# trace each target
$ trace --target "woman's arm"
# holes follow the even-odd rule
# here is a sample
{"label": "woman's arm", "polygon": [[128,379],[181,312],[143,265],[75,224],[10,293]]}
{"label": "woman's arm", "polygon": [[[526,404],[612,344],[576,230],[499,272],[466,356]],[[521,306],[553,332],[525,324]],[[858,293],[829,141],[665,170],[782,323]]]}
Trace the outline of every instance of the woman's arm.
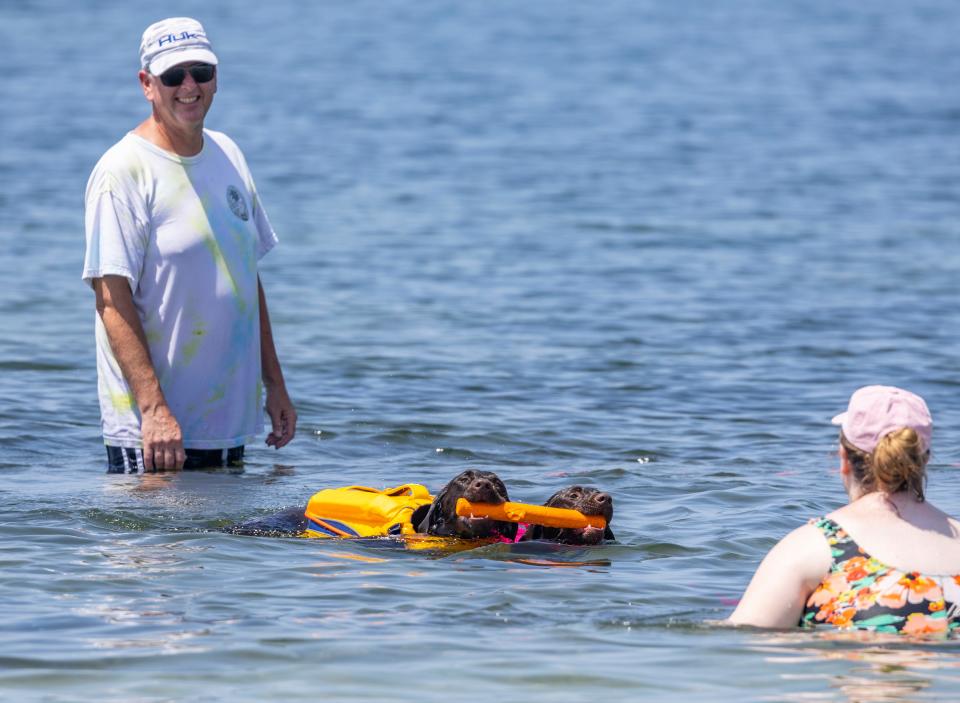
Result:
{"label": "woman's arm", "polygon": [[790,533],[774,546],[762,561],[735,611],[728,619],[728,623],[770,628],[790,628],[798,625],[807,599],[830,569],[831,560],[830,549],[821,532],[812,525],[805,525]]}

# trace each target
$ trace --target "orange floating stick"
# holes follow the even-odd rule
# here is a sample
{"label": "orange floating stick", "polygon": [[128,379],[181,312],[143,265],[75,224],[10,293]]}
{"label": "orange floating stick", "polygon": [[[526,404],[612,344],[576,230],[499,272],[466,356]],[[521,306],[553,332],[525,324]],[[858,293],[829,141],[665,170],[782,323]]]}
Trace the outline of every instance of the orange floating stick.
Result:
{"label": "orange floating stick", "polygon": [[463,498],[457,500],[456,513],[460,516],[484,517],[502,521],[536,524],[548,527],[563,528],[578,528],[593,527],[601,529],[606,528],[606,520],[601,516],[588,516],[576,510],[512,502],[506,502],[502,504],[473,503]]}

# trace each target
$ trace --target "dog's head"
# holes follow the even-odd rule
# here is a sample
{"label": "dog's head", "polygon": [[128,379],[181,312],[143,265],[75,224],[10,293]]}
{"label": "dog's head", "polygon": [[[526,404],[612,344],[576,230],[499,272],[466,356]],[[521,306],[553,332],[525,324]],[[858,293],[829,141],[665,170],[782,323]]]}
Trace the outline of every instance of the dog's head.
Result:
{"label": "dog's head", "polygon": [[512,539],[516,536],[517,524],[484,518],[461,517],[456,514],[456,505],[459,498],[464,498],[472,502],[501,504],[509,500],[508,492],[504,484],[496,474],[488,471],[467,470],[455,477],[438,493],[425,516],[417,526],[417,531],[432,535],[458,537],[468,539],[485,538],[502,536]]}
{"label": "dog's head", "polygon": [[565,544],[580,545],[594,545],[606,540],[616,539],[609,526],[613,516],[613,501],[610,495],[592,487],[575,485],[564,488],[552,495],[545,504],[549,507],[564,508],[577,510],[588,516],[602,516],[608,525],[603,529],[593,527],[577,528],[555,528],[533,525],[528,533],[530,539],[542,539]]}

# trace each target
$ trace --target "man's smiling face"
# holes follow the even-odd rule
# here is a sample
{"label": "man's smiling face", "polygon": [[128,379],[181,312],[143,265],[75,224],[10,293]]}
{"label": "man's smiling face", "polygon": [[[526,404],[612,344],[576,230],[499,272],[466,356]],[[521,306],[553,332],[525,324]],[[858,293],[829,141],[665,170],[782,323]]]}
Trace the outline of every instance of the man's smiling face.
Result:
{"label": "man's smiling face", "polygon": [[[217,89],[216,70],[211,81],[200,83],[196,81],[190,71],[186,70],[181,84],[176,86],[165,86],[160,76],[155,76],[144,71],[140,71],[140,80],[145,95],[152,104],[155,117],[160,124],[176,131],[191,131],[202,128],[204,119],[212,103],[213,97]],[[196,62],[188,62],[169,68],[168,72],[203,65]]]}

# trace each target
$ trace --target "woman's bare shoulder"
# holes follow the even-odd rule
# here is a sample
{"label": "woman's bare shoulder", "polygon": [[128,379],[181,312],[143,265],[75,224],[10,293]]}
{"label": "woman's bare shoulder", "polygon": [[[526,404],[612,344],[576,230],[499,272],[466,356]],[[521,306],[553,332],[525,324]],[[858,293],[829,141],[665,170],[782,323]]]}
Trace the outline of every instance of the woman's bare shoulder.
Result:
{"label": "woman's bare shoulder", "polygon": [[848,504],[827,516],[836,521],[867,554],[892,567],[905,571],[917,571],[931,574],[960,573],[960,522],[929,503],[904,504],[897,511],[872,499]]}

